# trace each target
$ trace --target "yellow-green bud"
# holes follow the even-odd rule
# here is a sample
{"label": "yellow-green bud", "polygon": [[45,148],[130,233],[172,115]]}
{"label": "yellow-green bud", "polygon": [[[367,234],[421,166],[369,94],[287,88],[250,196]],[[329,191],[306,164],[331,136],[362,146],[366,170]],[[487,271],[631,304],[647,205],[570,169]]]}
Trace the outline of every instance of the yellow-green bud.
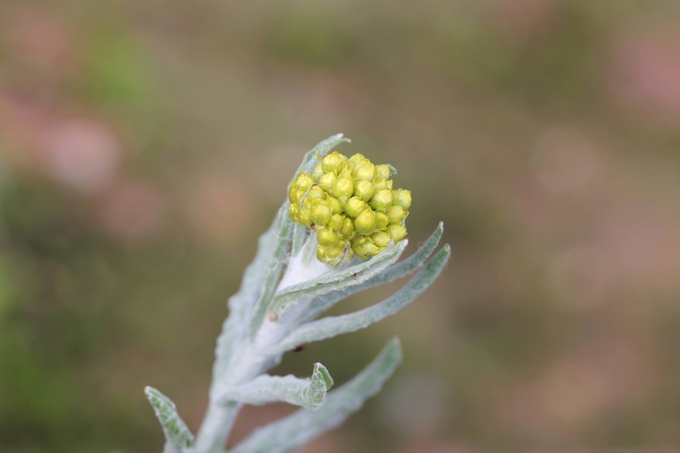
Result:
{"label": "yellow-green bud", "polygon": [[376,215],[377,229],[380,230],[385,230],[389,223],[389,219],[388,215],[385,214],[377,211]]}
{"label": "yellow-green bud", "polygon": [[326,192],[330,193],[334,184],[337,180],[337,176],[334,172],[330,172],[323,175],[319,181],[319,186]]}
{"label": "yellow-green bud", "polygon": [[382,190],[387,188],[387,180],[380,178],[382,179],[376,179],[373,184],[376,190],[377,191]]}
{"label": "yellow-green bud", "polygon": [[358,181],[355,187],[354,194],[359,197],[363,200],[367,202],[371,199],[376,192],[376,189],[372,182],[364,180],[360,180],[362,181]]}
{"label": "yellow-green bud", "polygon": [[357,197],[353,197],[346,201],[345,208],[345,212],[351,217],[355,218],[362,212],[369,208],[365,202]]}
{"label": "yellow-green bud", "polygon": [[342,229],[345,218],[345,217],[339,214],[333,214],[328,224],[328,227],[335,231],[339,231]]}
{"label": "yellow-green bud", "polygon": [[326,250],[324,247],[318,246],[316,249],[316,256],[319,261],[326,262]]}
{"label": "yellow-green bud", "polygon": [[310,227],[312,224],[311,214],[309,209],[300,209],[296,221],[300,224],[305,227]]}
{"label": "yellow-green bud", "polygon": [[331,246],[336,245],[339,239],[335,233],[331,229],[327,228],[320,228],[317,233],[317,242],[322,246]]}
{"label": "yellow-green bud", "polygon": [[340,230],[344,237],[348,239],[353,237],[355,233],[354,224],[351,218],[345,218],[342,225],[341,230]]}
{"label": "yellow-green bud", "polygon": [[352,170],[357,164],[357,163],[365,159],[365,156],[359,153],[355,154],[349,158],[349,166]]}
{"label": "yellow-green bud", "polygon": [[342,170],[348,166],[348,158],[341,154],[335,151],[325,157],[322,162],[322,169],[324,173],[334,172],[338,173]]}
{"label": "yellow-green bud", "polygon": [[315,168],[312,175],[314,180],[317,182],[319,182],[324,173],[322,168],[322,164],[318,163],[315,167]]}
{"label": "yellow-green bud", "polygon": [[371,210],[367,209],[359,214],[354,221],[354,225],[357,233],[364,235],[368,235],[372,233],[376,230],[377,223],[376,214]]}
{"label": "yellow-green bud", "polygon": [[299,214],[300,210],[299,206],[296,204],[291,203],[288,208],[289,214],[291,218],[295,221],[297,221],[297,218]]}
{"label": "yellow-green bud", "polygon": [[387,210],[387,215],[389,218],[389,223],[394,224],[400,224],[406,217],[406,213],[401,206],[394,205]]}
{"label": "yellow-green bud", "polygon": [[352,248],[356,254],[363,258],[376,255],[380,252],[380,248],[377,246],[365,236],[356,236],[352,241]]}
{"label": "yellow-green bud", "polygon": [[380,164],[382,165],[376,165],[376,178],[388,180],[391,174],[391,173],[390,169],[388,165]]}
{"label": "yellow-green bud", "polygon": [[314,184],[314,180],[312,176],[306,173],[301,172],[296,179],[294,184],[297,189],[300,190],[306,191]]}
{"label": "yellow-green bud", "polygon": [[402,207],[406,212],[410,208],[412,200],[410,190],[399,189],[394,191],[393,190],[394,200],[394,204]]}
{"label": "yellow-green bud", "polygon": [[315,199],[325,199],[325,192],[318,186],[313,186],[309,191],[305,199],[304,204],[309,204]]}
{"label": "yellow-green bud", "polygon": [[388,208],[392,206],[394,198],[391,191],[387,189],[384,189],[377,192],[371,200],[370,205],[377,211],[382,212],[386,212]]}
{"label": "yellow-green bud", "polygon": [[397,224],[392,224],[387,227],[386,232],[388,234],[393,238],[396,243],[404,239],[407,235],[407,230],[404,226]]}
{"label": "yellow-green bud", "polygon": [[363,159],[362,161],[358,162],[352,171],[352,175],[355,179],[359,180],[363,180],[372,181],[375,179],[375,165],[367,159]]}
{"label": "yellow-green bud", "polygon": [[328,224],[330,220],[332,213],[331,208],[328,203],[324,200],[316,199],[320,202],[315,203],[311,209],[311,218],[313,223],[320,226],[324,226]]}
{"label": "yellow-green bud", "polygon": [[387,246],[392,238],[388,233],[380,231],[380,232],[373,233],[370,237],[374,244],[381,248],[383,248]]}
{"label": "yellow-green bud", "polygon": [[326,201],[330,207],[332,211],[333,214],[340,214],[342,213],[344,209],[344,205],[341,201],[334,197],[330,196],[326,196]]}
{"label": "yellow-green bud", "polygon": [[334,197],[341,199],[345,199],[353,195],[354,187],[354,183],[351,177],[345,176],[340,176],[334,184],[332,188],[332,193]]}

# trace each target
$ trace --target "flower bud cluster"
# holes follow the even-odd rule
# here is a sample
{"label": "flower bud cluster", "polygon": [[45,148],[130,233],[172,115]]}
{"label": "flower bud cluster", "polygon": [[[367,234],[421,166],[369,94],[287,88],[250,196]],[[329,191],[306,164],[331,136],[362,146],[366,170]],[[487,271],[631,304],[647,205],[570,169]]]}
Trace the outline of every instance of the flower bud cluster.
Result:
{"label": "flower bud cluster", "polygon": [[409,213],[411,194],[409,190],[393,189],[393,182],[390,177],[394,170],[388,165],[375,165],[361,154],[356,154],[349,158],[335,151],[320,160],[312,174],[301,172],[291,184],[289,190],[289,213],[292,220],[306,227],[311,227],[316,231],[318,244],[316,255],[319,260],[331,265],[337,264],[346,257],[351,258],[355,254],[364,259],[377,254],[393,240],[395,244],[405,238],[408,233],[403,223]]}

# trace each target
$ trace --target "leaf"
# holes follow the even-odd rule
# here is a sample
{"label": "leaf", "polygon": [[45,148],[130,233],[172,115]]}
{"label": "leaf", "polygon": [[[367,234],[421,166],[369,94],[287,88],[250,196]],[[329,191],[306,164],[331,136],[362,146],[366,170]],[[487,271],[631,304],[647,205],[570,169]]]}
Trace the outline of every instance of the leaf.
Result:
{"label": "leaf", "polygon": [[358,292],[380,285],[392,282],[405,276],[422,266],[438,245],[443,233],[443,224],[441,221],[438,226],[432,234],[420,248],[412,255],[400,263],[395,264],[384,271],[361,284],[349,287],[342,290],[337,290],[324,295],[318,296],[313,299],[301,322],[306,322],[315,319],[317,316],[331,307],[336,303]]}
{"label": "leaf", "polygon": [[282,453],[299,447],[316,437],[342,424],[347,417],[361,408],[365,400],[377,393],[385,382],[392,374],[402,359],[402,355],[399,340],[395,338],[391,340],[376,358],[361,372],[350,381],[336,390],[329,393],[324,404],[316,411],[305,409],[299,410],[293,414],[264,427],[256,429],[252,434],[232,449],[229,453]]}
{"label": "leaf", "polygon": [[292,349],[297,345],[321,340],[364,328],[371,324],[379,321],[395,313],[412,301],[426,289],[439,275],[448,261],[450,254],[450,248],[447,243],[430,261],[426,266],[422,269],[402,288],[390,297],[379,303],[362,310],[350,314],[333,317],[327,317],[301,326],[279,342],[273,352],[283,352]]}
{"label": "leaf", "polygon": [[164,453],[182,453],[186,448],[190,447],[193,441],[193,436],[184,422],[177,413],[175,404],[170,399],[154,388],[147,386],[145,389],[145,395],[151,404],[162,427],[165,435],[166,441]]}
{"label": "leaf", "polygon": [[288,286],[275,294],[271,306],[270,311],[280,314],[284,307],[302,298],[307,298],[342,289],[362,283],[382,272],[397,260],[404,250],[407,244],[406,239],[395,245],[390,245],[377,255],[370,259],[340,270],[332,270],[316,278],[294,285]]}
{"label": "leaf", "polygon": [[319,363],[315,363],[311,379],[300,379],[290,375],[282,377],[276,376],[262,375],[245,384],[230,388],[223,392],[218,398],[219,404],[225,404],[232,401],[254,405],[260,405],[280,401],[310,409],[317,409],[325,400],[327,391],[333,384],[333,380],[325,367]]}
{"label": "leaf", "polygon": [[245,338],[244,331],[247,326],[247,318],[249,309],[255,304],[259,296],[263,280],[265,265],[272,252],[274,245],[274,233],[275,225],[273,224],[259,239],[257,253],[252,263],[246,268],[239,291],[229,298],[229,315],[223,324],[222,332],[217,340],[216,359],[213,368],[213,385],[217,384],[223,374],[240,339]]}
{"label": "leaf", "polygon": [[314,147],[306,153],[298,169],[295,173],[295,177],[297,177],[298,173],[302,171],[309,173],[313,171],[317,163],[316,159],[318,156],[325,157],[331,149],[344,142],[351,143],[350,139],[344,137],[342,133],[339,133],[328,138],[320,142]]}
{"label": "leaf", "polygon": [[274,245],[271,253],[264,266],[264,274],[262,280],[262,288],[258,300],[255,305],[249,324],[249,333],[251,340],[255,336],[265,316],[283,269],[285,262],[285,257],[289,251],[293,223],[290,218],[288,212],[287,205],[285,202],[278,211],[274,227]]}

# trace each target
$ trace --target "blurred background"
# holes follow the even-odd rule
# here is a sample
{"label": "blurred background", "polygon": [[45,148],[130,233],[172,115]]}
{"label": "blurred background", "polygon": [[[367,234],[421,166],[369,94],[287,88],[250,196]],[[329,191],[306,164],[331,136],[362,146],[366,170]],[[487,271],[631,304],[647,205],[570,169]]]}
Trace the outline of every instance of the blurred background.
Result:
{"label": "blurred background", "polygon": [[[162,433],[141,390],[149,383],[170,396],[191,428],[197,429],[206,405],[215,339],[244,269],[254,255],[257,236],[266,229],[304,152],[329,135],[342,131],[354,142],[339,149],[399,168],[395,184],[413,191],[409,254],[443,219],[454,256],[443,277],[411,306],[370,329],[309,346],[303,353],[287,354],[275,373],[308,376],[313,362],[322,361],[340,384],[353,377],[395,333],[402,338],[406,360],[383,391],[342,427],[313,442],[304,452],[474,453],[500,451],[674,451],[680,440],[680,4],[675,0],[565,0],[277,1],[175,0],[55,1],[0,0],[0,449],[4,452],[154,452],[162,449]],[[243,410],[233,440],[293,410],[284,404]],[[337,314],[376,302],[400,285],[395,284],[339,304]]]}

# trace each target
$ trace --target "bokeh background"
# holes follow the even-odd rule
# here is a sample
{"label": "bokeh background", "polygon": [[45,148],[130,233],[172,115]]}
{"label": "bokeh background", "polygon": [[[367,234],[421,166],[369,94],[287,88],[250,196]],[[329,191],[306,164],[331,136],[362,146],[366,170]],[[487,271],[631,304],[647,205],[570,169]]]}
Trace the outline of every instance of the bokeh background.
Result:
{"label": "bokeh background", "polygon": [[[408,223],[413,251],[443,219],[454,256],[443,277],[411,306],[371,329],[309,346],[303,353],[287,354],[277,372],[308,376],[312,362],[322,361],[340,384],[360,370],[395,332],[402,337],[406,360],[384,390],[343,426],[312,443],[304,452],[472,453],[502,451],[675,451],[680,439],[680,4],[675,0],[442,0],[397,1],[55,0],[50,2],[1,0],[0,5],[0,449],[4,452],[154,452],[162,449],[162,434],[141,390],[149,383],[172,397],[191,428],[196,430],[205,409],[215,339],[243,270],[254,254],[257,236],[266,229],[304,152],[329,135],[342,131],[354,141],[340,150],[397,166],[396,184],[412,190],[414,203]],[[284,404],[244,410],[235,430],[235,439],[293,410]],[[343,302],[334,312],[346,312],[377,301],[398,284]]]}

